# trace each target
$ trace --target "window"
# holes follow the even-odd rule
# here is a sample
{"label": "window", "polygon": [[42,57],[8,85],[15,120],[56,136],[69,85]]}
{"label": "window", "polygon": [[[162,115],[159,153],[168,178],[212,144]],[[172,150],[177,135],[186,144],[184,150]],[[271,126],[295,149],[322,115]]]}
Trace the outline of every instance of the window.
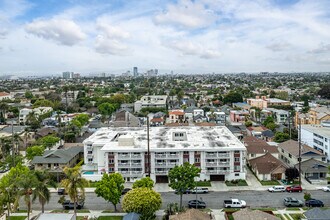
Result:
{"label": "window", "polygon": [[284,153],[284,151],[285,150],[281,149],[281,152]]}
{"label": "window", "polygon": [[240,162],[240,158],[239,157],[235,157],[235,161],[234,159],[235,162]]}
{"label": "window", "polygon": [[48,168],[51,168],[51,164],[48,164]]}
{"label": "window", "polygon": [[234,151],[235,155],[237,153],[240,153],[240,151]]}
{"label": "window", "polygon": [[235,176],[239,176],[239,174],[235,174]]}
{"label": "window", "polygon": [[88,162],[92,162],[94,160],[92,158],[88,158]]}
{"label": "window", "polygon": [[114,155],[114,153],[112,152],[108,152],[108,155]]}
{"label": "window", "polygon": [[55,168],[56,167],[59,167],[59,164],[58,163],[54,163]]}
{"label": "window", "polygon": [[195,158],[195,163],[199,163],[200,162],[200,158]]}
{"label": "window", "polygon": [[255,157],[255,154],[251,154],[251,157]]}
{"label": "window", "polygon": [[292,158],[292,156],[293,155],[289,154],[289,158]]}
{"label": "window", "polygon": [[109,164],[113,164],[114,162],[113,158],[112,160],[111,158],[109,161]]}
{"label": "window", "polygon": [[114,168],[109,168],[109,172],[114,172]]}
{"label": "window", "polygon": [[88,154],[92,154],[94,152],[92,151],[88,151]]}
{"label": "window", "polygon": [[240,166],[234,166],[234,171],[240,171]]}
{"label": "window", "polygon": [[189,154],[189,151],[184,151],[183,154]]}

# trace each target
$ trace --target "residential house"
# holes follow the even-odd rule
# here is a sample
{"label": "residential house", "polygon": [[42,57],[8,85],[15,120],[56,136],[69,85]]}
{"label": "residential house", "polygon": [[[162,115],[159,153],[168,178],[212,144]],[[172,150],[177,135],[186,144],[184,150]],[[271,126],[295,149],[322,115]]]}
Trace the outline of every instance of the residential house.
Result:
{"label": "residential house", "polygon": [[84,151],[84,147],[70,147],[72,148],[62,149],[50,150],[46,150],[42,156],[35,156],[31,162],[34,166],[35,171],[36,170],[43,170],[48,169],[52,172],[58,172],[57,169],[60,169],[61,171],[66,167],[72,167],[76,165],[79,160],[83,158]]}
{"label": "residential house", "polygon": [[247,149],[247,154],[246,159],[249,161],[251,159],[265,155],[267,153],[269,153],[276,158],[279,158],[279,153],[277,147],[271,146],[265,141],[252,136],[247,136],[243,138],[242,142],[243,142]]}
{"label": "residential house", "polygon": [[[282,143],[278,144],[278,149],[280,153],[280,159],[290,166],[294,166],[294,165],[298,164],[299,152],[299,145],[298,141],[290,140],[289,140]],[[325,162],[327,157],[317,150],[308,146],[304,144],[301,144],[301,160],[302,162],[306,160],[313,158],[318,161]]]}
{"label": "residential house", "polygon": [[275,135],[273,131],[268,129],[264,131],[262,131],[261,135],[261,139],[266,141],[268,142],[272,142]]}
{"label": "residential house", "polygon": [[288,166],[281,161],[277,158],[273,156],[270,152],[268,152],[262,156],[257,157],[248,161],[249,165],[251,169],[255,174],[258,178],[260,180],[266,180],[264,181],[273,180],[278,180],[285,179],[285,172]]}
{"label": "residential house", "polygon": [[193,117],[193,121],[196,123],[208,122],[206,121],[208,121],[207,117],[201,114],[197,114],[197,115]]}
{"label": "residential house", "polygon": [[324,125],[302,125],[301,128],[301,141],[309,146],[314,148],[322,153],[327,157],[327,161],[330,162],[330,126],[328,125],[324,122],[321,123]]}
{"label": "residential house", "polygon": [[168,122],[171,123],[184,123],[186,122],[184,110],[178,109],[180,110],[170,110],[168,114],[169,114]]}
{"label": "residential house", "polygon": [[244,110],[231,110],[230,113],[230,118],[231,122],[238,123],[244,123],[246,121],[250,114],[248,111]]}
{"label": "residential house", "polygon": [[114,117],[116,118],[110,123],[115,127],[141,127],[140,122],[138,118],[129,112],[125,110],[120,110],[122,111],[117,112]]}
{"label": "residential house", "polygon": [[44,127],[40,129],[36,132],[36,137],[37,139],[40,138],[50,135],[56,134],[58,129],[57,128],[49,127]]}
{"label": "residential house", "polygon": [[200,115],[204,116],[204,110],[202,109],[194,109],[193,112],[193,117],[197,117],[195,116]]}
{"label": "residential house", "polygon": [[247,135],[250,136],[256,137],[261,139],[262,137],[262,132],[266,131],[267,130],[269,129],[263,126],[250,126],[252,127],[247,127]]}
{"label": "residential house", "polygon": [[206,112],[207,121],[210,122],[214,122],[219,125],[225,125],[226,121],[226,116],[224,112],[220,112],[216,110],[212,112]]}
{"label": "residential house", "polygon": [[161,126],[165,124],[165,117],[167,115],[163,112],[158,112],[154,114],[153,113],[152,119],[150,121],[150,126]]}
{"label": "residential house", "polygon": [[[302,176],[304,176],[310,183],[327,184],[327,180],[326,178],[328,174],[328,164],[320,161],[313,158],[311,158],[307,160],[301,162],[301,166]],[[299,168],[299,164],[296,164],[295,166],[298,170]]]}
{"label": "residential house", "polygon": [[271,214],[258,210],[253,210],[246,208],[247,209],[242,209],[233,213],[232,215],[234,220],[279,220],[281,219]]}
{"label": "residential house", "polygon": [[0,101],[5,100],[12,99],[13,98],[11,94],[9,93],[4,92],[0,92]]}
{"label": "residential house", "polygon": [[330,218],[330,209],[313,208],[308,210],[307,210],[304,214],[307,220],[329,220]]}
{"label": "residential house", "polygon": [[147,96],[143,96],[140,100],[135,102],[134,105],[134,112],[141,112],[139,111],[143,108],[150,107],[158,108],[162,108],[166,109],[169,102],[169,97],[166,95],[151,95]]}

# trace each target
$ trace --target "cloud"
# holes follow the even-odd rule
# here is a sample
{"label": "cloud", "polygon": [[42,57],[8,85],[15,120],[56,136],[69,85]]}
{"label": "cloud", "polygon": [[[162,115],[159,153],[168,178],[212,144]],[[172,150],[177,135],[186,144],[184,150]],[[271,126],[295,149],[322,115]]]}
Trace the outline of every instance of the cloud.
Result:
{"label": "cloud", "polygon": [[86,35],[76,23],[73,20],[59,19],[54,18],[49,20],[36,20],[29,24],[25,26],[25,30],[29,33],[48,40],[52,40],[59,44],[70,46],[74,45],[85,39]]}
{"label": "cloud", "polygon": [[102,33],[100,33],[96,38],[95,44],[95,48],[96,52],[103,54],[120,55],[120,56],[127,55],[128,55],[128,46],[122,41],[129,38],[130,38],[130,33],[126,31],[119,27],[115,26],[109,24],[109,22],[102,21],[98,21],[97,24],[97,30]]}
{"label": "cloud", "polygon": [[277,43],[273,43],[266,46],[266,48],[271,50],[275,52],[283,51],[287,50],[292,46],[289,43],[285,42],[275,42]]}
{"label": "cloud", "polygon": [[320,45],[318,46],[319,47],[312,50],[308,51],[308,53],[317,54],[330,52],[330,44],[320,43]]}
{"label": "cloud", "polygon": [[221,54],[217,51],[212,49],[206,48],[202,44],[198,43],[194,43],[190,41],[186,40],[179,40],[181,41],[176,40],[168,43],[164,43],[164,45],[169,47],[181,53],[181,55],[189,55],[198,56],[201,58],[206,59],[210,59],[219,57]]}
{"label": "cloud", "polygon": [[206,8],[206,6],[200,2],[187,0],[182,0],[176,5],[172,4],[168,5],[167,10],[155,16],[154,20],[156,24],[164,24],[177,25],[181,27],[192,29],[208,27],[216,20],[216,14],[211,10]]}
{"label": "cloud", "polygon": [[8,34],[8,30],[4,28],[0,28],[0,39],[5,39],[7,34]]}

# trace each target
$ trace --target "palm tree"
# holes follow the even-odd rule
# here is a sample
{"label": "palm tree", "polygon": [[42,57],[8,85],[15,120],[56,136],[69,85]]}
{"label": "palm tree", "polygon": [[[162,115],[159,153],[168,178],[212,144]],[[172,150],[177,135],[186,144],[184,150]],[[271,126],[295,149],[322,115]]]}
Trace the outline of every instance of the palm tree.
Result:
{"label": "palm tree", "polygon": [[33,174],[32,172],[27,172],[29,173],[24,174],[19,178],[18,182],[19,190],[17,198],[15,203],[18,203],[20,197],[24,197],[24,201],[26,205],[27,209],[28,216],[28,220],[29,220],[31,209],[32,202],[31,201],[31,195],[33,191],[32,188],[35,187],[36,183],[36,178]]}
{"label": "palm tree", "polygon": [[33,196],[32,200],[33,202],[38,198],[40,205],[41,203],[42,213],[44,213],[44,205],[49,202],[51,194],[49,188],[48,190],[48,185],[49,185],[55,188],[57,187],[57,185],[55,181],[53,181],[48,171],[36,171],[34,174],[36,178],[36,182],[37,181],[35,189],[33,191]]}
{"label": "palm tree", "polygon": [[[78,198],[80,197],[85,198],[85,187],[88,186],[88,181],[84,178],[81,175],[80,168],[81,167],[78,166],[71,168],[66,167],[63,171],[66,176],[66,178],[61,181],[61,185],[64,187],[70,198],[72,200],[74,204],[74,212],[76,215],[76,203],[78,202]],[[78,194],[80,193],[81,195]]]}

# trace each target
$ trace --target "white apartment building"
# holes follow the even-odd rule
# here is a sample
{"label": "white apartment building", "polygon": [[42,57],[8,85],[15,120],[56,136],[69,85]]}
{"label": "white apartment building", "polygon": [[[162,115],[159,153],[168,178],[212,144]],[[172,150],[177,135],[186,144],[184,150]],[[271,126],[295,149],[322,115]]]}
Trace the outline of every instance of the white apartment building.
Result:
{"label": "white apartment building", "polygon": [[[330,162],[330,126],[315,125],[301,125],[301,139],[302,143],[314,148],[322,153],[327,157],[327,161]],[[326,125],[326,123],[322,124]]]}
{"label": "white apartment building", "polygon": [[166,108],[168,103],[169,99],[167,95],[151,95],[149,96],[142,96],[140,100],[135,102],[134,105],[134,110],[135,112],[139,112],[142,108],[150,107],[165,108]]}
{"label": "white apartment building", "polygon": [[[186,162],[194,164],[201,169],[200,180],[220,181],[238,179],[245,179],[245,165],[246,147],[224,126],[202,127],[196,127],[184,126],[182,127],[150,127],[150,177],[158,183],[163,182],[168,182],[168,171],[176,165],[180,165]],[[103,173],[119,172],[123,175],[126,181],[134,182],[136,180],[147,176],[148,172],[147,133],[146,127],[142,128],[113,128],[102,128],[84,141],[84,157],[83,176],[90,180],[97,180],[101,179]]]}

